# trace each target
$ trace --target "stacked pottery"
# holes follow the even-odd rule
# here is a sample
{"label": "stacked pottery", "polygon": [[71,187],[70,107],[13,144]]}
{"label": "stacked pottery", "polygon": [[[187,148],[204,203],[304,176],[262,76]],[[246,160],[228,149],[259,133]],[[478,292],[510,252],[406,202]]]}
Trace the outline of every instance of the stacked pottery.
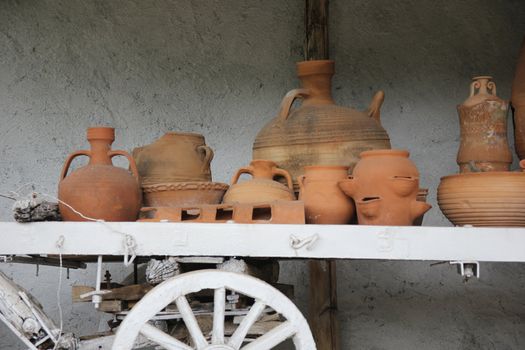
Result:
{"label": "stacked pottery", "polygon": [[[331,95],[331,79],[334,73],[334,62],[329,60],[299,62],[297,66],[297,72],[302,85],[302,89],[294,89],[287,93],[283,99],[277,116],[272,120],[258,133],[253,146],[253,159],[269,159],[275,161],[278,166],[289,171],[294,181],[294,190],[298,190],[297,178],[302,172],[304,166],[315,165],[331,165],[353,167],[357,160],[360,153],[365,150],[390,148],[390,142],[387,134],[380,124],[380,108],[384,99],[384,94],[381,90],[374,97],[367,111],[363,112],[336,105]],[[295,99],[302,99],[302,105],[296,109],[292,109]]]}
{"label": "stacked pottery", "polygon": [[338,182],[344,193],[353,199],[356,205],[358,223],[366,225],[389,225],[406,226],[413,225],[415,220],[420,217],[432,207],[430,205],[417,199],[419,192],[419,173],[416,167],[409,158],[409,152],[402,150],[375,150],[361,153],[360,160],[355,167],[351,178]]}
{"label": "stacked pottery", "polygon": [[516,151],[520,159],[525,159],[525,40],[524,38],[521,48],[519,56],[512,88],[511,102],[514,109],[515,143]]}
{"label": "stacked pottery", "polygon": [[[69,155],[64,165],[60,178],[58,193],[60,214],[65,221],[85,221],[93,219],[108,221],[136,221],[141,203],[141,194],[135,162],[128,152],[110,149],[115,138],[114,129],[107,127],[94,127],[87,130],[87,139],[91,146],[90,150],[77,151]],[[73,159],[79,156],[89,156],[89,163],[67,175]],[[128,170],[113,166],[111,159],[116,156],[122,156],[127,157],[132,174]]]}
{"label": "stacked pottery", "polygon": [[136,161],[144,197],[144,206],[161,207],[166,206],[171,207],[202,204],[219,204],[229,185],[212,182],[210,166],[214,154],[211,148],[206,145],[204,137],[199,134],[189,133],[169,132],[153,143],[133,150],[133,156]]}
{"label": "stacked pottery", "polygon": [[[254,203],[271,202],[279,200],[284,200],[288,201],[296,199],[293,192],[292,180],[290,174],[285,170],[278,168],[275,162],[267,160],[252,160],[249,166],[238,169],[232,179],[230,188],[224,196],[223,202],[226,204],[243,203]],[[241,174],[249,174],[252,178],[247,181],[239,182]],[[284,178],[286,182],[286,186],[274,179],[280,177]]]}
{"label": "stacked pottery", "polygon": [[344,194],[338,186],[338,182],[348,178],[348,166],[306,166],[304,169],[304,175],[298,176],[298,183],[300,188],[299,199],[303,201],[305,206],[306,223],[311,224],[350,224],[355,214],[355,207],[353,201]]}

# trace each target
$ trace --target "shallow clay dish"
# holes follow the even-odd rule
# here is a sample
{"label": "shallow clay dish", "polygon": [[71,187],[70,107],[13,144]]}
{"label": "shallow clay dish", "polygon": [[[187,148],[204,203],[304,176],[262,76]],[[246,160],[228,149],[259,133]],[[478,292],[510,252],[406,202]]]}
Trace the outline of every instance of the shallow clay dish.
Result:
{"label": "shallow clay dish", "polygon": [[510,227],[525,226],[525,172],[483,172],[481,173],[465,173],[446,176],[442,178],[438,190],[438,203],[444,215],[456,226],[470,225],[482,227],[491,226]]}
{"label": "shallow clay dish", "polygon": [[163,183],[151,185],[142,185],[143,192],[144,206],[153,207],[176,207],[192,205],[209,204],[217,204],[221,203],[223,197],[229,186],[223,183],[209,182],[176,182],[172,183]]}

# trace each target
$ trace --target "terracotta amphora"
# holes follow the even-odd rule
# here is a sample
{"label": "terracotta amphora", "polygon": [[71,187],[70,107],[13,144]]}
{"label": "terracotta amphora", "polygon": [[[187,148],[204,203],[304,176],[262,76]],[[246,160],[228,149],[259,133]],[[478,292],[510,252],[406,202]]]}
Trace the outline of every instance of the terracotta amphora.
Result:
{"label": "terracotta amphora", "polygon": [[507,115],[508,103],[496,96],[496,87],[491,77],[487,76],[474,77],[470,89],[470,96],[462,104],[457,107],[460,121],[460,145],[456,160],[462,172],[497,171],[508,171],[512,162],[512,155],[508,144],[507,133]]}
{"label": "terracotta amphora", "polygon": [[[87,139],[91,146],[90,150],[82,150],[74,152],[68,156],[63,168],[58,189],[59,207],[61,215],[65,221],[89,221],[85,217],[99,220],[112,221],[133,221],[137,219],[141,204],[141,192],[138,179],[138,173],[135,162],[129,153],[119,150],[112,150],[111,145],[115,138],[113,128],[105,127],[95,127],[87,129]],[[79,156],[88,156],[90,163],[67,174],[73,159]],[[111,159],[116,156],[123,156],[127,158],[133,175],[126,169],[113,166]]]}
{"label": "terracotta amphora", "polygon": [[352,199],[346,196],[338,186],[338,182],[348,178],[349,166],[305,166],[303,175],[298,176],[298,183],[300,188],[299,199],[303,201],[305,206],[306,223],[311,224],[347,224],[351,222],[355,214],[355,207]]}
{"label": "terracotta amphora", "polygon": [[[352,168],[358,160],[358,155],[363,151],[374,149],[381,149],[390,148],[390,142],[387,134],[380,123],[380,108],[384,100],[384,94],[381,90],[374,96],[368,110],[364,112],[353,109],[336,105],[331,94],[331,79],[334,73],[334,62],[329,60],[320,60],[316,61],[306,61],[297,63],[297,73],[302,85],[302,89],[294,89],[287,93],[283,99],[277,116],[272,120],[258,133],[253,146],[253,159],[269,159],[275,161],[279,167],[286,169],[291,173],[296,191],[298,190],[296,179],[302,172],[304,166],[315,165],[343,165]],[[302,105],[295,109],[291,109],[296,99],[302,99]]]}
{"label": "terracotta amphora", "polygon": [[512,87],[512,93],[511,100],[514,111],[514,122],[515,144],[516,151],[520,159],[525,159],[525,40],[524,38],[520,51],[514,79]]}
{"label": "terracotta amphora", "polygon": [[205,144],[204,135],[192,133],[168,132],[158,140],[151,144],[146,146],[135,148],[133,151],[133,156],[136,161],[142,185],[152,185],[162,183],[185,182],[210,182],[212,178],[211,174],[210,165],[214,155],[212,149]]}
{"label": "terracotta amphora", "polygon": [[409,152],[404,150],[375,150],[361,153],[361,160],[356,164],[351,179],[340,181],[339,185],[346,194],[354,199],[359,224],[370,225],[387,225],[408,226],[413,225],[414,221],[432,207],[428,204],[417,200],[419,189],[419,173],[415,165],[409,158]]}
{"label": "terracotta amphora", "polygon": [[[295,196],[293,192],[292,180],[290,174],[285,170],[278,167],[275,162],[268,160],[252,160],[249,166],[240,168],[232,178],[230,187],[224,196],[223,203],[229,204],[238,203],[247,203],[270,202],[277,200],[294,200]],[[248,174],[252,176],[252,179],[242,182],[238,182],[241,174]],[[288,185],[284,185],[274,179],[278,177],[283,177]]]}

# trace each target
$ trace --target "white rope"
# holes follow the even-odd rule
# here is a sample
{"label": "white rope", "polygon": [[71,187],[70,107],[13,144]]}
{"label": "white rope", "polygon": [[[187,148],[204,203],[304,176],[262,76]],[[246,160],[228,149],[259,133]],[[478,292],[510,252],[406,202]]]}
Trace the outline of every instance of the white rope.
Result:
{"label": "white rope", "polygon": [[60,265],[59,270],[59,278],[57,292],[56,294],[58,310],[59,310],[59,328],[60,332],[59,333],[58,338],[52,350],[56,350],[60,343],[63,331],[63,312],[61,302],[62,275],[63,264],[62,255],[62,249],[64,244],[64,240],[65,240],[64,236],[60,236],[56,244],[57,249],[58,247],[59,253],[59,261]]}
{"label": "white rope", "polygon": [[292,234],[291,236],[290,234],[290,246],[295,250],[301,249],[302,247],[306,247],[307,250],[311,250],[319,238],[319,235],[317,234],[312,235],[308,237],[302,239]]}

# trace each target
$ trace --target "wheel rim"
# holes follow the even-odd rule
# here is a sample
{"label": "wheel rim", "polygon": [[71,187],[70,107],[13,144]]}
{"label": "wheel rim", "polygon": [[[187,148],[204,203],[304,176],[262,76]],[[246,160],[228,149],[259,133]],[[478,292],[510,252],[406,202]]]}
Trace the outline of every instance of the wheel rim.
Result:
{"label": "wheel rim", "polygon": [[[112,350],[130,350],[139,334],[169,350],[265,350],[270,349],[292,337],[296,349],[303,350],[316,350],[315,343],[307,323],[305,319],[295,305],[282,293],[268,284],[256,278],[243,274],[214,270],[201,270],[176,276],[164,282],[153,289],[137,303],[123,321],[117,332]],[[175,302],[195,347],[188,345],[149,324],[148,321],[175,300]],[[214,289],[214,299],[213,322],[210,344],[203,334],[187,300],[186,295],[197,292],[204,289]],[[226,290],[231,290],[252,298],[256,301],[250,309],[230,338],[226,339],[224,335],[224,329]],[[284,322],[253,341],[243,346],[244,341],[251,327],[268,306],[285,318]]]}

